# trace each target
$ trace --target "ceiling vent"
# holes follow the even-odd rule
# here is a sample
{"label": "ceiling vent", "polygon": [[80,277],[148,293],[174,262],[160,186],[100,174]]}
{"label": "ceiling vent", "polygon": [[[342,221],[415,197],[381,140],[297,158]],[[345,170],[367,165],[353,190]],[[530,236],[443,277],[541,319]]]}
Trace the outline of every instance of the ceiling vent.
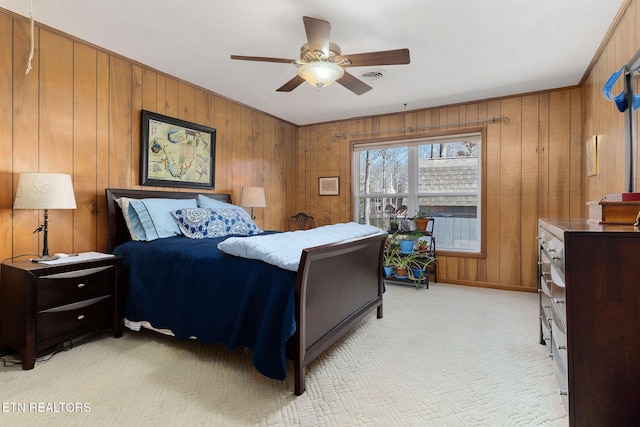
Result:
{"label": "ceiling vent", "polygon": [[361,74],[361,78],[364,80],[378,80],[382,79],[385,75],[386,71],[382,69],[375,69],[377,70],[373,70],[365,72]]}

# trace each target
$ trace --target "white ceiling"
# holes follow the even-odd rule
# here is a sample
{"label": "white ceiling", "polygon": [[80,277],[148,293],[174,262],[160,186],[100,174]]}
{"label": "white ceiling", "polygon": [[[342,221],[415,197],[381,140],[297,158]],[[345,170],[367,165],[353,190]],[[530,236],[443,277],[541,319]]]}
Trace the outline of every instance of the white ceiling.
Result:
{"label": "white ceiling", "polygon": [[[32,6],[35,20],[81,39],[295,124],[300,125],[378,114],[383,114],[574,85],[579,83],[624,0],[324,0],[320,1],[296,0],[0,0],[0,7],[28,17]],[[332,25],[331,40],[340,46],[344,54],[403,48],[410,49],[410,65],[348,68],[354,76],[382,68],[386,73],[383,79],[367,82],[373,89],[359,97],[337,83],[319,90],[305,83],[289,94],[275,91],[296,74],[295,65],[230,60],[230,54],[287,58],[296,58],[306,36],[302,19],[304,15],[329,21]]]}

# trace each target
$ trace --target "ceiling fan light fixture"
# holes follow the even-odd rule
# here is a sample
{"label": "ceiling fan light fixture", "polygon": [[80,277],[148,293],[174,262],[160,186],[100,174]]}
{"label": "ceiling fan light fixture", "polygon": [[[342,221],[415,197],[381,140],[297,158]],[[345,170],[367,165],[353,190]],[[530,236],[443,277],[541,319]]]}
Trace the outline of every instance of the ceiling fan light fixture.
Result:
{"label": "ceiling fan light fixture", "polygon": [[344,75],[344,70],[341,66],[331,62],[318,61],[314,61],[299,66],[297,71],[299,76],[313,86],[320,88],[328,86],[340,78]]}

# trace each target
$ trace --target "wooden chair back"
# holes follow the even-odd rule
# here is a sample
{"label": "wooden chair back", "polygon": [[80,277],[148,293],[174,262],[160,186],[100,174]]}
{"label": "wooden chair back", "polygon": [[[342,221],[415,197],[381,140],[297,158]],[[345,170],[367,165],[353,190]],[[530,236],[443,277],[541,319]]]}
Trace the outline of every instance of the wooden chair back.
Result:
{"label": "wooden chair back", "polygon": [[289,231],[301,230],[305,230],[309,229],[314,228],[315,224],[314,223],[314,217],[306,214],[301,212],[289,217]]}

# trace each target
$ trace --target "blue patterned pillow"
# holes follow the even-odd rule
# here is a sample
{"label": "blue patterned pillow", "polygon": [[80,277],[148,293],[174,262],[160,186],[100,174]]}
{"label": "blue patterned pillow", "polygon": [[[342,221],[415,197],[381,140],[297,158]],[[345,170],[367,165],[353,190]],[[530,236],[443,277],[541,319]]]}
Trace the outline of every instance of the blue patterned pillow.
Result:
{"label": "blue patterned pillow", "polygon": [[186,236],[193,239],[211,238],[220,237],[233,234],[238,235],[255,235],[263,232],[251,219],[249,215],[243,210],[224,208],[186,208],[171,212],[179,227],[181,232]]}

